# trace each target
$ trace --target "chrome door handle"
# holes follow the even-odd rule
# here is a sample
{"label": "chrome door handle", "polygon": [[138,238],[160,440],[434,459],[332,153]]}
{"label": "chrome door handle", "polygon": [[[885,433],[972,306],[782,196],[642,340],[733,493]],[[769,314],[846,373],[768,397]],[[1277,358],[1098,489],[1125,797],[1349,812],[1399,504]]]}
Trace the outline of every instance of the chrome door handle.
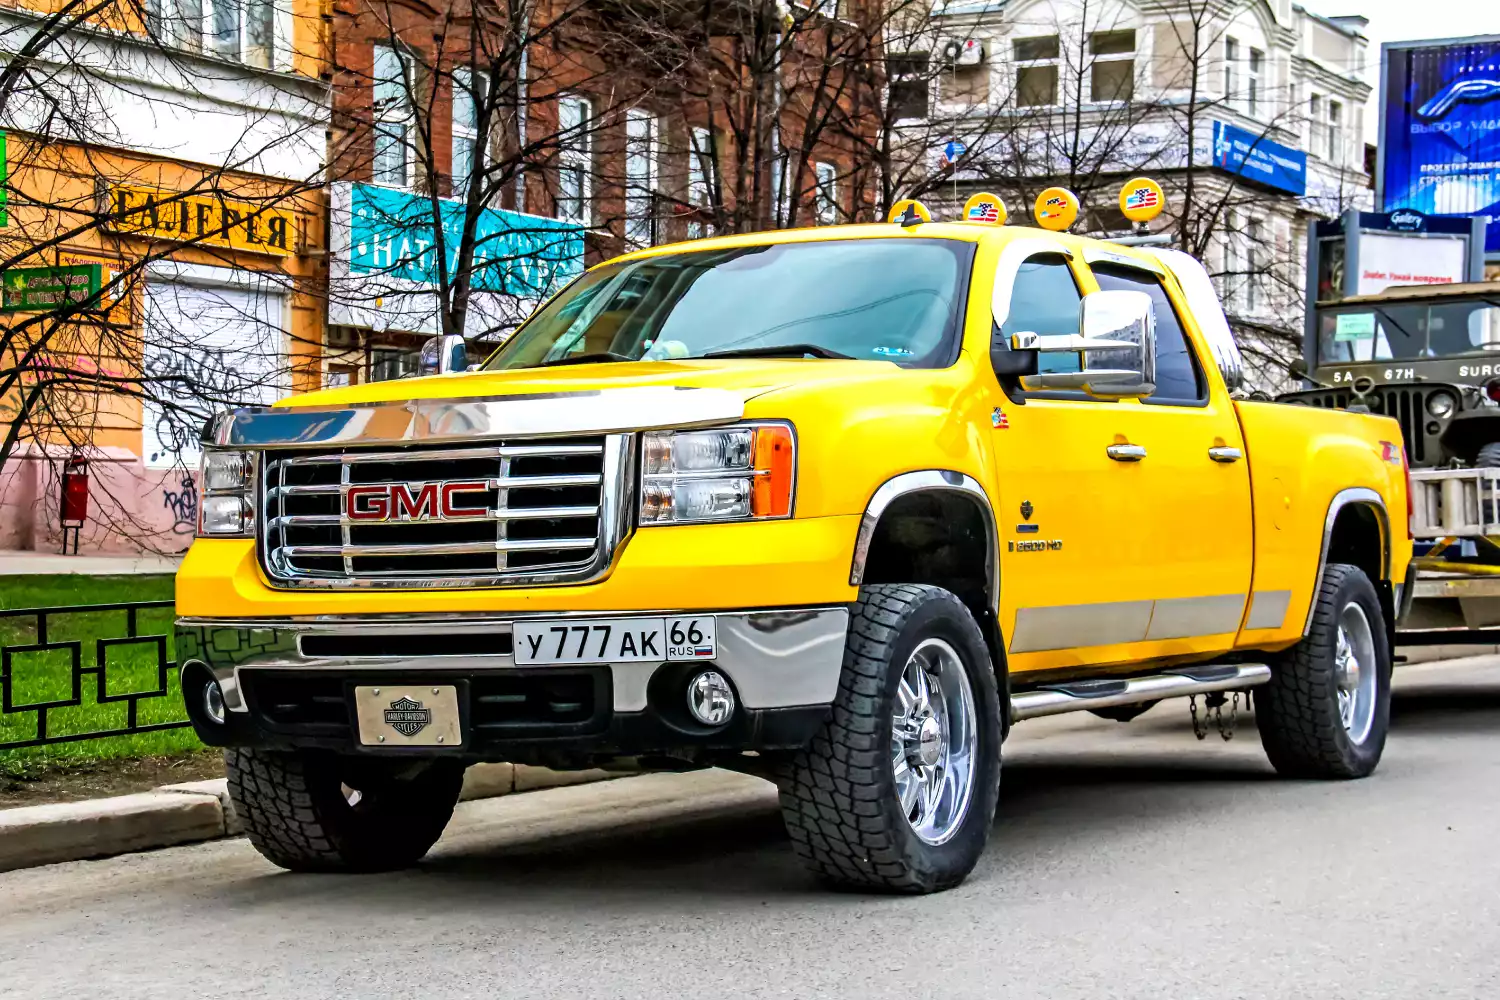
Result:
{"label": "chrome door handle", "polygon": [[1223,463],[1234,463],[1243,457],[1240,448],[1217,446],[1208,449],[1208,455],[1214,462]]}
{"label": "chrome door handle", "polygon": [[1132,444],[1115,444],[1107,447],[1107,455],[1113,460],[1123,462],[1137,462],[1147,457],[1147,452],[1144,446]]}

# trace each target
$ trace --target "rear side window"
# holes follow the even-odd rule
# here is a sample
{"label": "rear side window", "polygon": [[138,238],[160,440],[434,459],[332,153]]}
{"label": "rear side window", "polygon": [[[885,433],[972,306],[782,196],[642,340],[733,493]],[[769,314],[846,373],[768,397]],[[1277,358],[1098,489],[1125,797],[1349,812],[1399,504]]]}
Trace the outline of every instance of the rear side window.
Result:
{"label": "rear side window", "polygon": [[[1017,332],[1032,332],[1040,335],[1075,334],[1079,332],[1079,313],[1082,296],[1064,257],[1052,253],[1030,258],[1022,264],[1013,284],[1009,314],[1002,329],[1006,339]],[[1080,370],[1079,354],[1042,354],[1039,358],[1039,372],[1063,372]]]}
{"label": "rear side window", "polygon": [[1200,402],[1206,400],[1205,383],[1182,324],[1158,277],[1152,273],[1138,269],[1100,264],[1091,268],[1101,290],[1121,290],[1146,292],[1153,300],[1156,325],[1156,392],[1145,402]]}

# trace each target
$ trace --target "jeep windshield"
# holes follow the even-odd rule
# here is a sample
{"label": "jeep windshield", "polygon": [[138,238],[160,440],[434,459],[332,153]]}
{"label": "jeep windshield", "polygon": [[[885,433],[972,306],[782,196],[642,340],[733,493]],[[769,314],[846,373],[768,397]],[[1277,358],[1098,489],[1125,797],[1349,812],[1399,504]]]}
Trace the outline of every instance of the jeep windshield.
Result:
{"label": "jeep windshield", "polygon": [[941,239],[897,238],[783,243],[748,247],[686,251],[608,265],[582,275],[538,311],[484,365],[488,371],[556,365],[719,357],[798,357],[882,360],[917,368],[947,367],[957,359],[959,320],[975,244]]}
{"label": "jeep windshield", "polygon": [[1500,355],[1500,298],[1480,296],[1473,299],[1432,302],[1406,302],[1319,310],[1318,364],[1330,364],[1428,359],[1477,354]]}

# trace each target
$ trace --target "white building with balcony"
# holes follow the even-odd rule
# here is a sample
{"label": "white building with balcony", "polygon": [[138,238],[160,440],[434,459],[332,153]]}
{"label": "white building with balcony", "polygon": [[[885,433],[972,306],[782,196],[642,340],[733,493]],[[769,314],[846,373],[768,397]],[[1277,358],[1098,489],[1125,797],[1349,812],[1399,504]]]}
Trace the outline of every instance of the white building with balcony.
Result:
{"label": "white building with balcony", "polygon": [[[891,53],[891,92],[913,155],[927,156],[934,166],[924,199],[959,202],[975,190],[993,190],[1006,200],[1016,221],[1027,218],[1036,193],[1053,183],[1074,189],[1086,211],[1074,231],[1117,234],[1128,229],[1116,200],[1123,180],[1142,173],[1159,179],[1167,189],[1170,207],[1152,228],[1171,232],[1215,272],[1231,313],[1243,327],[1300,331],[1305,231],[1310,220],[1369,205],[1371,194],[1362,124],[1372,85],[1362,77],[1366,45],[1363,17],[1322,17],[1286,0],[1221,5],[1189,0],[1147,5],[1120,0],[970,0],[937,8],[913,51]],[[939,158],[951,139],[965,150],[951,166]]]}

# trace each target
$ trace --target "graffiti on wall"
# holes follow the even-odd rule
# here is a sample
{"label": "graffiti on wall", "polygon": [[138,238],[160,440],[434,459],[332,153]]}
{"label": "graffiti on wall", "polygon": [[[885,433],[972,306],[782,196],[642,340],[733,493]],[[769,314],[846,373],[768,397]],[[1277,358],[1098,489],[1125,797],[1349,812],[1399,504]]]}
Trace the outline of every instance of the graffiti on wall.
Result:
{"label": "graffiti on wall", "polygon": [[191,476],[184,476],[180,484],[182,488],[178,491],[167,489],[162,490],[164,507],[170,511],[173,517],[172,531],[176,534],[193,534],[197,526],[198,496],[195,482]]}

